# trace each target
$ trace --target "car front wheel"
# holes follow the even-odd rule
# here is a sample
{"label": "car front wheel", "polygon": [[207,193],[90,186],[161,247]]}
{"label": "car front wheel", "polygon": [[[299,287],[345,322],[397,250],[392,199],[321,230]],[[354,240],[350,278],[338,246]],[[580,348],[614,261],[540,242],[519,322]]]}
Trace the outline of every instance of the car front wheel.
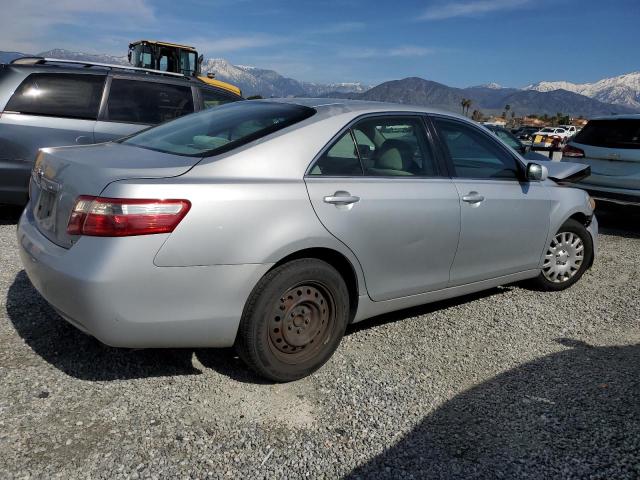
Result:
{"label": "car front wheel", "polygon": [[338,271],[326,262],[316,259],[298,259],[277,267],[265,275],[255,287],[244,309],[236,342],[236,349],[240,357],[257,373],[273,381],[284,382],[300,379],[320,368],[332,355],[340,343],[348,322],[349,308],[349,294],[345,283]]}
{"label": "car front wheel", "polygon": [[593,257],[593,243],[590,234],[584,225],[574,219],[568,219],[552,239],[546,250],[541,273],[536,279],[537,286],[545,290],[557,291],[565,289],[577,282],[591,264]]}

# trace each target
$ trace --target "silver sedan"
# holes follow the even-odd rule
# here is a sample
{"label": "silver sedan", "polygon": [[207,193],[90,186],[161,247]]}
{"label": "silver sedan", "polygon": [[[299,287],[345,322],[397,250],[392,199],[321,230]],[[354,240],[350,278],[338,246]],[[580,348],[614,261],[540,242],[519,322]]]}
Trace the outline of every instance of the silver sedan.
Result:
{"label": "silver sedan", "polygon": [[30,201],[20,220],[17,234],[24,268],[37,290],[69,322],[108,345],[126,347],[235,347],[249,366],[273,381],[290,381],[306,376],[324,364],[338,346],[348,324],[388,312],[524,280],[548,291],[571,287],[591,265],[595,256],[597,227],[593,202],[585,192],[566,185],[589,174],[588,167],[567,163],[529,163],[488,131],[455,114],[402,105],[309,99],[243,101],[190,115],[116,142],[92,146],[41,149],[30,182]]}

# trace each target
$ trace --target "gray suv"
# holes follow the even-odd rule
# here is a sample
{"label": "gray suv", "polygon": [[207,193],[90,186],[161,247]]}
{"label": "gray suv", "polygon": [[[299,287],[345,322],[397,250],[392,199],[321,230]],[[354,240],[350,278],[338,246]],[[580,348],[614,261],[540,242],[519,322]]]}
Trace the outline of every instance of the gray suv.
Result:
{"label": "gray suv", "polygon": [[225,90],[209,86],[198,80],[180,75],[149,71],[121,66],[33,58],[33,62],[22,58],[21,63],[0,64],[0,204],[25,205],[28,199],[28,182],[38,148],[98,143],[124,137],[151,126],[209,107],[242,99],[241,97]]}

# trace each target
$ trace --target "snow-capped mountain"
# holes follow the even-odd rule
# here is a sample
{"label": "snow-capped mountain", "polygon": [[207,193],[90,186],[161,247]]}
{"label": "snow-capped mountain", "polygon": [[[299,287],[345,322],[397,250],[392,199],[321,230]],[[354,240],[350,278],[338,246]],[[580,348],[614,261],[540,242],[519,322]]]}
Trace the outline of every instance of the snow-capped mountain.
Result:
{"label": "snow-capped mountain", "polygon": [[332,92],[345,93],[362,93],[371,87],[358,82],[324,84],[309,82],[302,82],[283,76],[275,71],[252,66],[240,65],[234,65],[224,59],[208,59],[203,62],[202,71],[214,73],[216,78],[231,83],[240,87],[244,94],[248,96],[258,94],[264,97],[311,96],[323,96]]}
{"label": "snow-capped mountain", "polygon": [[580,84],[564,81],[544,81],[524,87],[525,90],[535,90],[541,92],[547,92],[561,89],[587,96],[603,102],[640,108],[640,71],[610,78],[606,78],[596,82]]}
{"label": "snow-capped mountain", "polygon": [[501,85],[495,82],[491,82],[489,83],[483,84],[471,87],[468,88],[472,88],[477,89],[482,88],[496,90],[506,88]]}
{"label": "snow-capped mountain", "polygon": [[54,49],[36,54],[36,56],[61,59],[85,61],[100,63],[123,65],[130,65],[126,56],[116,56],[104,54],[95,54],[80,52],[76,52],[64,49]]}

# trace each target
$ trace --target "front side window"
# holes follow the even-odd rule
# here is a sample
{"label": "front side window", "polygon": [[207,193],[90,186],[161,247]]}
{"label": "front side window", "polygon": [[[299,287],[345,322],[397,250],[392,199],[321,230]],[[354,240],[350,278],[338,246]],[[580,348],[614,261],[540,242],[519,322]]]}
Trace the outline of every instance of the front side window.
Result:
{"label": "front side window", "polygon": [[240,98],[222,93],[213,89],[205,88],[200,89],[204,104],[204,108],[212,108],[227,103],[239,100]]}
{"label": "front side window", "polygon": [[105,75],[91,75],[35,73],[28,76],[18,88],[7,104],[5,110],[27,114],[96,120],[105,81]]}
{"label": "front side window", "polygon": [[194,111],[194,105],[190,86],[173,85],[144,81],[119,79],[112,80],[107,107],[107,118],[112,121],[153,125],[185,115]]}
{"label": "front side window", "polygon": [[421,117],[384,117],[380,116],[366,119],[354,124],[353,129],[365,176],[436,176],[437,172],[434,157],[431,151]]}
{"label": "front side window", "polygon": [[209,156],[228,151],[304,120],[315,113],[314,109],[297,105],[272,102],[243,102],[234,102],[215,108],[208,109],[149,129],[123,140],[124,143],[167,153],[192,156]]}
{"label": "front side window", "polygon": [[500,145],[477,128],[457,121],[434,118],[434,123],[441,139],[446,146],[457,177],[463,178],[478,179],[518,180],[518,167],[515,158],[507,153]]}

